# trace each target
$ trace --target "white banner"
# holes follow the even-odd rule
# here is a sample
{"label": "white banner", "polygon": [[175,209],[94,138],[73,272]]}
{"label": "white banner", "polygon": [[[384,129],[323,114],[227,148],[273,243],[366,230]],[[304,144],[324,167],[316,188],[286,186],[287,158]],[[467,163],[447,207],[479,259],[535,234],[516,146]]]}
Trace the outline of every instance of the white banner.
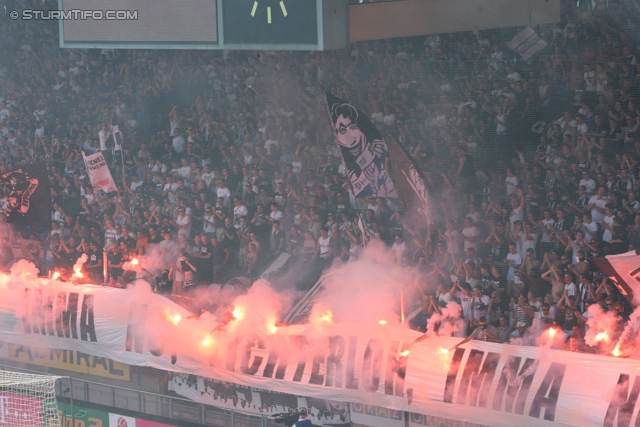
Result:
{"label": "white banner", "polygon": [[86,169],[87,172],[94,190],[101,190],[107,193],[117,191],[117,187],[102,153],[100,152],[87,156],[83,152],[83,157]]}
{"label": "white banner", "polygon": [[[369,405],[433,417],[494,426],[602,426],[635,425],[640,405],[636,405],[640,387],[640,361],[557,350],[541,347],[515,346],[473,341],[454,351],[446,351],[461,340],[453,338],[429,338],[413,344],[420,334],[400,326],[320,323],[297,326],[251,325],[243,330],[243,323],[251,316],[251,307],[244,307],[246,317],[240,316],[220,326],[211,315],[192,316],[187,311],[142,285],[125,290],[89,285],[78,286],[41,279],[29,282],[33,272],[23,268],[28,263],[21,261],[11,277],[0,275],[0,341],[18,344],[15,351],[29,351],[30,346],[75,350],[132,365],[147,366],[180,373],[191,374],[248,387],[310,398]],[[401,358],[399,353],[409,349],[408,356]]]}

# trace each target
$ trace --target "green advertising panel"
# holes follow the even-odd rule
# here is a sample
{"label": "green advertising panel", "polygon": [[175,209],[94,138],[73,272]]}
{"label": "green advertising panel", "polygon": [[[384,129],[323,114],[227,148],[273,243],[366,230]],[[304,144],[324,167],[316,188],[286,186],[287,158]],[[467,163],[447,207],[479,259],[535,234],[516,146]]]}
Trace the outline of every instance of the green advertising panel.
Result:
{"label": "green advertising panel", "polygon": [[58,402],[58,425],[61,427],[109,427],[109,414],[103,411],[85,407],[75,404],[73,410],[73,416],[70,403]]}

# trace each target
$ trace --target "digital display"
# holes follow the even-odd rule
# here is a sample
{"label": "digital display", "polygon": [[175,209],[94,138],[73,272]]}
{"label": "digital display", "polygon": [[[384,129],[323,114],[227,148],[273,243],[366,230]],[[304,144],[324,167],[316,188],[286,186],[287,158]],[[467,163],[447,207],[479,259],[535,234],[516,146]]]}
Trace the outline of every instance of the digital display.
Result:
{"label": "digital display", "polygon": [[65,18],[63,22],[63,42],[68,43],[109,42],[120,43],[218,43],[218,33],[216,0],[61,0],[61,9],[70,19]]}

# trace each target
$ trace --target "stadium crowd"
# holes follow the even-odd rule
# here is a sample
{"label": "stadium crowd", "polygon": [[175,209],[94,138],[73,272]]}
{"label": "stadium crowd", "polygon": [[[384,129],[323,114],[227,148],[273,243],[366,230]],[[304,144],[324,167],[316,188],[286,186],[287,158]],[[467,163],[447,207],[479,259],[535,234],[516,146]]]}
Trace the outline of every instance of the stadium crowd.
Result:
{"label": "stadium crowd", "polygon": [[[41,272],[70,269],[83,252],[89,257],[83,268],[101,282],[103,248],[109,252],[108,263],[113,286],[127,280],[124,267],[133,257],[159,251],[167,271],[154,271],[175,294],[197,284],[222,283],[235,276],[255,277],[278,255],[286,252],[324,268],[334,262],[356,261],[365,242],[379,241],[389,246],[390,259],[415,271],[423,309],[411,322],[416,329],[426,330],[430,318],[454,298],[462,307],[466,332],[490,322],[496,328],[490,339],[507,341],[538,321],[554,323],[578,340],[584,332],[587,306],[597,303],[626,321],[631,311],[618,291],[589,262],[591,258],[640,248],[640,91],[639,40],[640,3],[628,0],[563,2],[562,22],[535,27],[548,46],[526,62],[505,45],[521,27],[360,43],[336,52],[274,52],[59,49],[57,22],[10,20],[6,14],[0,18],[0,174],[40,160],[47,162],[53,203],[51,232],[8,237],[42,242]],[[384,134],[393,134],[419,162],[430,184],[433,223],[429,241],[412,231],[402,208],[376,197],[353,203],[327,112],[324,90],[349,101],[368,114]],[[90,154],[109,150],[118,193],[93,192],[81,155]],[[123,149],[115,152],[101,147],[100,132],[117,123],[124,136]],[[15,1],[12,8],[57,8],[57,1]]]}

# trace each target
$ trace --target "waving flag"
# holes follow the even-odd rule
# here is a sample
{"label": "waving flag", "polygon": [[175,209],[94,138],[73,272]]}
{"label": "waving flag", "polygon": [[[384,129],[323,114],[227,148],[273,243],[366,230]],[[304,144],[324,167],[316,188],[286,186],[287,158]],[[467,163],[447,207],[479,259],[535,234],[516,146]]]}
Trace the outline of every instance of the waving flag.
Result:
{"label": "waving flag", "polygon": [[17,231],[28,227],[37,232],[42,232],[50,229],[51,221],[51,198],[49,182],[46,166],[43,162],[19,168],[0,176],[0,180],[4,193],[4,208],[7,223],[12,224]]}
{"label": "waving flag", "polygon": [[429,197],[428,194],[428,184],[420,168],[415,160],[399,142],[390,134],[388,140],[389,154],[393,178],[403,204],[405,205],[407,218],[417,234],[423,234],[426,240],[424,241],[429,241],[429,226],[431,222]]}
{"label": "waving flag", "polygon": [[640,292],[640,256],[634,251],[624,253],[594,258],[590,260],[616,287],[620,294],[626,298],[630,304],[636,306]]}
{"label": "waving flag", "polygon": [[525,61],[538,52],[546,47],[547,43],[530,27],[527,27],[521,31],[510,41],[507,44],[510,49],[520,54]]}
{"label": "waving flag", "polygon": [[102,129],[98,134],[99,139],[100,143],[100,148],[102,151],[113,150],[117,151],[122,150],[123,137],[116,119],[115,115],[110,125],[103,123],[103,127],[108,127],[108,129]]}
{"label": "waving flag", "polygon": [[330,115],[342,156],[343,164],[356,198],[367,196],[384,197],[401,201],[405,205],[407,217],[416,233],[425,234],[427,239],[430,220],[428,185],[418,165],[406,149],[391,136],[385,141],[378,130],[367,116],[352,105],[326,92],[326,97]]}
{"label": "waving flag", "polygon": [[326,92],[329,113],[341,153],[343,165],[352,188],[356,199],[369,196],[398,199],[398,192],[386,166],[389,155],[387,144],[369,118],[350,104]]}
{"label": "waving flag", "polygon": [[87,157],[83,152],[83,157],[87,173],[89,177],[92,186],[96,191],[101,190],[107,193],[114,191],[117,191],[117,187],[102,152],[99,152]]}
{"label": "waving flag", "polygon": [[111,150],[112,147],[115,151],[122,150],[122,134],[120,130],[118,124],[111,126],[110,134],[107,139],[106,144]]}

